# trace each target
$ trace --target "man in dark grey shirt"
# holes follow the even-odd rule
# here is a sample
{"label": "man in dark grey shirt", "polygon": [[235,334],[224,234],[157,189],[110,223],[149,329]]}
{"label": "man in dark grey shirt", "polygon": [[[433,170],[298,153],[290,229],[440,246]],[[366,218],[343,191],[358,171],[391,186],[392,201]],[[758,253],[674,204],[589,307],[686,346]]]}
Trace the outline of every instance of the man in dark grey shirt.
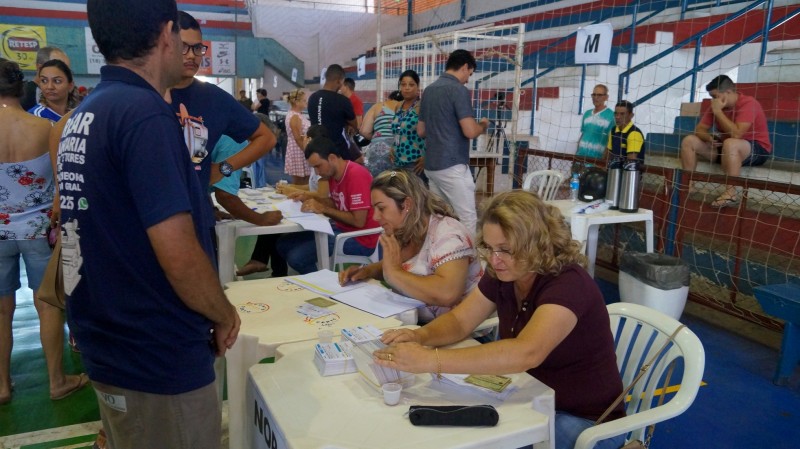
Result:
{"label": "man in dark grey shirt", "polygon": [[486,132],[489,122],[486,117],[477,122],[474,117],[470,94],[465,86],[476,67],[476,60],[467,50],[455,50],[449,57],[445,68],[446,72],[435,82],[426,88],[420,107],[420,115],[417,130],[419,135],[426,139],[425,173],[429,180],[430,190],[441,196],[451,204],[463,224],[474,234],[476,230],[477,217],[474,197],[475,185],[469,167],[469,140],[477,137]]}

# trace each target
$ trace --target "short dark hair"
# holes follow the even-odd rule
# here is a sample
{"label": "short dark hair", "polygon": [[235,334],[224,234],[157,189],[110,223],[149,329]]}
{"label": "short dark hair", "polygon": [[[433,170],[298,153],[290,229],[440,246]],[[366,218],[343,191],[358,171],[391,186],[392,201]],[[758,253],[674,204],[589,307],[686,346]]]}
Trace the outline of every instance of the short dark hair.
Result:
{"label": "short dark hair", "polygon": [[351,90],[355,90],[355,82],[352,78],[348,77],[344,79],[344,85],[345,85]]}
{"label": "short dark hair", "polygon": [[41,47],[37,52],[36,59],[36,65],[40,65],[52,59],[52,54],[55,52],[60,52],[66,54],[64,51],[57,47],[51,46]]}
{"label": "short dark hair", "polygon": [[18,98],[24,97],[24,75],[16,62],[0,58],[0,96]]}
{"label": "short dark hair", "polygon": [[614,108],[619,107],[624,107],[629,111],[627,112],[632,113],[634,108],[634,104],[631,102],[626,100],[622,100],[618,102],[617,102]]}
{"label": "short dark hair", "polygon": [[460,69],[463,65],[467,64],[470,69],[476,69],[477,65],[474,56],[467,50],[460,49],[452,52],[449,56],[446,65],[445,70],[455,70]]}
{"label": "short dark hair", "polygon": [[329,81],[337,81],[345,78],[345,72],[341,65],[335,64],[331,64],[326,70],[325,78]]}
{"label": "short dark hair", "polygon": [[304,153],[305,158],[309,159],[312,154],[317,154],[320,158],[327,159],[329,155],[334,155],[340,158],[342,158],[334,142],[328,138],[323,136],[314,138],[307,144]]}
{"label": "short dark hair", "polygon": [[257,94],[260,94],[266,97],[267,95],[267,90],[263,88],[260,88],[256,90]]}
{"label": "short dark hair", "polygon": [[419,86],[420,82],[420,80],[419,76],[417,72],[409,69],[401,73],[401,74],[398,79],[398,87],[402,81],[403,78],[409,77],[413,79],[415,83]]}
{"label": "short dark hair", "polygon": [[108,62],[112,64],[117,63],[121,60],[133,60],[147,55],[155,46],[164,25],[173,20],[173,32],[178,33],[178,12],[175,0],[87,0],[87,15],[90,28],[100,51]]}
{"label": "short dark hair", "polygon": [[43,63],[40,68],[39,73],[44,69],[50,67],[54,67],[60,70],[64,73],[67,78],[68,82],[73,83],[73,74],[71,70],[67,64],[60,60],[55,59],[51,59]]}
{"label": "short dark hair", "polygon": [[735,84],[728,76],[724,75],[719,75],[706,85],[707,92],[711,92],[712,90],[725,91],[735,91]]}
{"label": "short dark hair", "polygon": [[314,139],[322,137],[328,138],[328,133],[327,128],[323,125],[311,125],[306,132],[306,136],[311,139]]}
{"label": "short dark hair", "polygon": [[200,23],[192,16],[184,11],[178,11],[178,22],[181,30],[189,30],[189,29],[201,31]]}

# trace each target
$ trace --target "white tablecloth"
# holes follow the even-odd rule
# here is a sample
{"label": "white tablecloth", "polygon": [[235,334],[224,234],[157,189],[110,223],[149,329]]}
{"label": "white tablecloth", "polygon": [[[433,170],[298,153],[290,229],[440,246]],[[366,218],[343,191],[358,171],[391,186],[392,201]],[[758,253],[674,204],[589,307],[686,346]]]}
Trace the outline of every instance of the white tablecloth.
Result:
{"label": "white tablecloth", "polygon": [[247,370],[264,358],[274,357],[276,348],[282,344],[307,340],[317,340],[319,330],[331,330],[336,334],[343,328],[370,324],[380,329],[402,326],[401,322],[394,318],[381,318],[340,303],[329,307],[336,313],[311,320],[297,313],[296,308],[307,300],[320,295],[277,278],[227,283],[226,295],[238,309],[242,321],[241,328],[236,344],[226,353],[230,432],[230,449],[240,449],[246,446],[242,438],[245,427],[245,411],[252,408],[252,403],[244,401]]}
{"label": "white tablecloth", "polygon": [[[403,390],[400,405],[388,406],[383,403],[382,394],[357,373],[322,377],[312,362],[314,341],[280,346],[277,363],[257,365],[251,368],[248,379],[247,446],[260,449],[271,448],[320,449],[325,448],[372,449],[411,448],[418,449],[471,448],[514,449],[536,443],[536,447],[553,447],[552,426],[554,415],[554,391],[526,373],[512,375],[512,384],[519,389],[504,401],[438,382],[429,374],[417,375],[415,385]],[[405,415],[410,405],[476,405],[491,404],[497,409],[500,419],[496,427],[443,427],[413,426]]]}

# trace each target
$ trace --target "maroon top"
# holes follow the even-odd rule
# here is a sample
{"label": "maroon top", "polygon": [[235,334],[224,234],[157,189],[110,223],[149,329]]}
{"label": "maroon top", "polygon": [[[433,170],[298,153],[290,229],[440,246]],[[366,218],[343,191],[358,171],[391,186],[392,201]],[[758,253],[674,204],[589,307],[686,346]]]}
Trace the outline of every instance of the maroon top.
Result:
{"label": "maroon top", "polygon": [[[616,363],[615,351],[608,313],[601,293],[595,282],[581,266],[574,264],[565,267],[559,275],[538,275],[531,290],[520,309],[517,305],[513,283],[500,281],[486,273],[477,286],[483,295],[496,304],[499,321],[499,339],[515,338],[530,320],[537,307],[544,304],[558,304],[571,310],[578,318],[575,328],[548,356],[541,365],[526,371],[555,391],[556,410],[591,420],[597,420],[623,390],[622,382]],[[621,402],[615,411],[610,414],[606,421],[626,416]]]}

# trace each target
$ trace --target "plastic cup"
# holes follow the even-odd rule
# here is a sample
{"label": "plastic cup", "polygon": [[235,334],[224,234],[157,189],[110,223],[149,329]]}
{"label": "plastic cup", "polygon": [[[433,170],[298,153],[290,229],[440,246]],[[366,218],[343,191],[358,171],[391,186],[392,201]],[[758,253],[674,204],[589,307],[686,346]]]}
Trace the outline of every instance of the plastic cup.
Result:
{"label": "plastic cup", "polygon": [[393,406],[399,404],[402,389],[402,385],[398,383],[384,383],[382,387],[384,402],[387,405]]}
{"label": "plastic cup", "polygon": [[333,338],[333,332],[329,330],[322,330],[318,332],[318,335],[319,343],[331,343]]}

